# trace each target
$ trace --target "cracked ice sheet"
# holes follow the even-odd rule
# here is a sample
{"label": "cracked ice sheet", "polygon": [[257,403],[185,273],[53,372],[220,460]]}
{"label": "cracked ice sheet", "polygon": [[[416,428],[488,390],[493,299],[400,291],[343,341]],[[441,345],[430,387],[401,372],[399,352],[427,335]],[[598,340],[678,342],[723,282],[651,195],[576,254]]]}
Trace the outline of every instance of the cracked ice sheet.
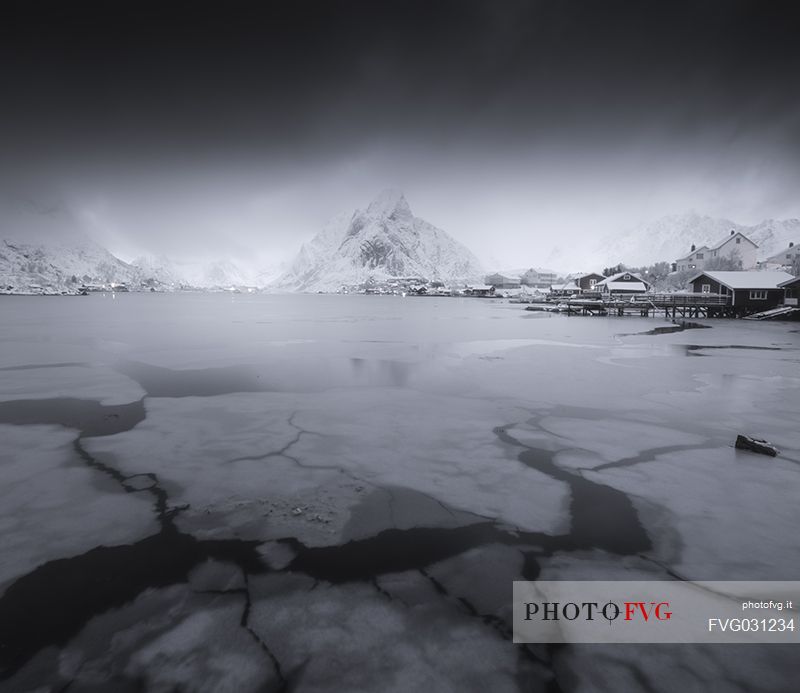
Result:
{"label": "cracked ice sheet", "polygon": [[181,690],[196,693],[256,693],[277,682],[274,666],[255,639],[240,623],[245,605],[245,593],[212,595],[201,593],[202,586],[191,584],[148,590],[126,605],[94,617],[60,651],[52,646],[41,651],[11,679],[11,690],[65,690],[65,683],[70,681],[69,690],[88,691],[121,691],[144,690],[157,693]]}
{"label": "cracked ice sheet", "polygon": [[573,693],[606,693],[610,691],[646,691],[650,693],[672,693],[676,691],[724,693],[757,691],[761,693],[787,693],[796,689],[796,645],[728,645],[724,644],[656,645],[598,645],[572,645],[558,650],[554,658],[555,670],[559,678],[568,678],[575,683],[569,690]]}
{"label": "cracked ice sheet", "polygon": [[557,417],[550,416],[541,420],[538,425],[548,432],[559,437],[572,448],[585,452],[588,456],[597,455],[606,461],[615,461],[639,455],[650,449],[678,445],[700,445],[706,440],[702,437],[673,428],[632,421],[629,419],[601,418],[593,420],[585,418]]}
{"label": "cracked ice sheet", "polygon": [[524,580],[523,573],[524,554],[520,548],[492,544],[472,549],[429,567],[426,572],[434,578],[446,589],[448,594],[456,598],[466,599],[481,615],[491,614],[503,619],[509,627],[510,632],[513,619],[510,587],[515,580]]}
{"label": "cracked ice sheet", "polygon": [[22,399],[44,399],[66,397],[99,401],[103,405],[125,404],[140,400],[145,394],[144,390],[134,381],[106,367],[96,367],[71,365],[24,368],[3,371],[0,381],[0,401],[8,401]]}
{"label": "cracked ice sheet", "polygon": [[[567,689],[573,693],[605,693],[609,691],[648,691],[652,693],[672,693],[676,691],[742,691],[766,691],[782,693],[795,689],[797,668],[796,647],[774,645],[676,644],[662,645],[658,644],[630,645],[575,644],[556,648],[554,652],[554,668],[560,680],[572,682]],[[664,580],[671,579],[660,566],[639,556],[617,557],[598,551],[557,554],[542,564],[539,580]]]}
{"label": "cracked ice sheet", "polygon": [[[348,691],[403,692],[416,690],[441,692],[471,690],[516,691],[517,650],[480,621],[454,609],[453,605],[432,593],[430,603],[406,606],[381,594],[372,586],[361,584],[333,586],[323,582],[312,590],[294,588],[289,594],[284,593],[286,577],[253,578],[252,589],[256,600],[251,611],[250,625],[276,655],[285,674],[298,676],[295,690],[305,693],[330,690],[334,681],[336,690]],[[278,593],[260,596],[273,590]]]}
{"label": "cracked ice sheet", "polygon": [[797,537],[798,512],[796,500],[800,494],[800,466],[789,461],[723,447],[715,449],[662,454],[647,464],[583,472],[587,479],[614,487],[630,495],[653,542],[655,556],[686,579],[701,580],[761,580],[792,579],[798,572]]}
{"label": "cracked ice sheet", "polygon": [[797,422],[800,417],[800,380],[797,376],[796,365],[791,370],[774,363],[774,372],[767,375],[753,373],[743,363],[740,370],[732,372],[726,368],[721,372],[702,372],[695,376],[698,386],[693,391],[683,392],[653,393],[647,398],[661,403],[662,409],[669,405],[671,411],[683,412],[684,425],[699,428],[733,442],[738,432],[769,440],[777,446],[785,456],[800,460],[800,438],[797,434]]}
{"label": "cracked ice sheet", "polygon": [[101,544],[114,545],[132,542],[159,531],[153,514],[151,498],[145,494],[120,493],[119,487],[100,472],[87,468],[77,459],[72,446],[77,432],[51,425],[19,426],[0,424],[0,438],[3,442],[0,455],[0,586],[50,560],[83,553]]}
{"label": "cracked ice sheet", "polygon": [[[603,411],[624,407],[634,400],[639,410],[655,413],[662,411],[664,406],[642,399],[656,390],[692,391],[698,386],[689,367],[677,361],[672,353],[656,348],[644,352],[637,358],[630,358],[624,363],[610,362],[606,359],[612,348],[581,345],[573,345],[581,348],[567,348],[547,344],[539,346],[522,346],[502,352],[502,358],[487,361],[477,357],[464,357],[459,374],[471,383],[474,390],[488,397],[529,399],[533,396],[542,402],[567,406],[590,407]],[[669,376],[662,381],[653,378],[654,372],[668,372]],[[618,401],[612,394],[620,392]],[[631,356],[627,348],[624,354]]]}
{"label": "cracked ice sheet", "polygon": [[272,664],[240,624],[244,597],[240,596],[231,605],[194,612],[131,656],[124,673],[132,679],[144,680],[148,691],[164,691],[187,690],[219,693],[263,690],[264,682],[276,679]]}
{"label": "cracked ice sheet", "polygon": [[[315,543],[336,543],[353,507],[370,487],[394,486],[414,489],[457,509],[491,517],[527,530],[554,533],[564,531],[567,520],[568,487],[520,464],[513,451],[500,444],[491,429],[520,416],[520,410],[475,399],[441,397],[409,390],[372,388],[327,392],[309,395],[261,393],[227,395],[210,398],[146,399],[147,418],[133,430],[111,436],[83,440],[90,453],[127,474],[155,472],[175,505],[188,503],[192,506],[178,517],[178,523],[192,531],[203,530],[266,538],[290,534]],[[297,439],[285,452],[295,460],[274,454]],[[301,434],[287,421],[294,411],[294,424],[306,432]],[[293,517],[293,508],[303,512]]]}

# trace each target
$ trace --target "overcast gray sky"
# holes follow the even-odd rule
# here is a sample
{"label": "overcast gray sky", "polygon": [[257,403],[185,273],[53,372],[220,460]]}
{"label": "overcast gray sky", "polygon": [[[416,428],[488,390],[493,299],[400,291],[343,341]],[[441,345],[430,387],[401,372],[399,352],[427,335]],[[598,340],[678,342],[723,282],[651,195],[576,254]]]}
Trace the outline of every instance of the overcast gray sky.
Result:
{"label": "overcast gray sky", "polygon": [[511,1],[234,3],[90,3],[77,1],[55,5],[10,1],[0,9],[0,87],[2,91],[0,181],[7,191],[36,199],[65,201],[98,239],[126,260],[145,252],[197,258],[222,256],[261,263],[288,258],[333,215],[364,206],[383,187],[403,188],[414,212],[469,245],[481,258],[507,267],[543,263],[553,245],[578,244],[647,219],[690,209],[751,224],[767,217],[800,217],[800,118],[798,24],[791,3],[736,0],[640,2]]}

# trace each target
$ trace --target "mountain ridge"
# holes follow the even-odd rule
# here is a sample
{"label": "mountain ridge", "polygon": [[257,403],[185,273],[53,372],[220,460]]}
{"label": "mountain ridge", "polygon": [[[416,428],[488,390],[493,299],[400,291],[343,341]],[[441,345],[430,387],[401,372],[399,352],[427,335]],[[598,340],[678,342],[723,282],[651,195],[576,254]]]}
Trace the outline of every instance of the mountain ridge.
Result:
{"label": "mountain ridge", "polygon": [[[343,287],[409,276],[451,284],[481,282],[486,274],[477,258],[465,246],[425,220],[415,217],[402,191],[386,189],[364,208],[336,216],[309,241],[303,244],[288,268],[277,265],[249,273],[227,259],[205,262],[176,261],[164,256],[142,256],[126,263],[89,236],[64,204],[39,205],[26,201],[4,206],[0,218],[0,289],[4,292],[29,292],[32,287],[46,287],[55,291],[75,291],[83,284],[124,283],[136,288],[226,288],[232,286],[260,286],[279,291],[335,291]],[[783,250],[791,242],[800,243],[800,219],[766,219],[756,224],[748,225],[691,211],[641,223],[619,234],[604,237],[580,257],[579,244],[567,248],[558,267],[579,266],[593,271],[622,262],[628,266],[642,266],[658,261],[672,262],[690,252],[691,245],[714,245],[729,235],[731,229],[742,232],[759,245],[757,257],[761,261]]]}

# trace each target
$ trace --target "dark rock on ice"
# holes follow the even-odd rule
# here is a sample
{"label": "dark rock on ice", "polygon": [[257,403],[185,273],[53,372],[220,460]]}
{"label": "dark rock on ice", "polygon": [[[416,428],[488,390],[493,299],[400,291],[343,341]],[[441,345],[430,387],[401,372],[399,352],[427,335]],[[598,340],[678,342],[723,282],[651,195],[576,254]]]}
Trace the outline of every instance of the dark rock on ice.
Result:
{"label": "dark rock on ice", "polygon": [[778,452],[776,448],[765,440],[755,439],[741,434],[737,436],[735,447],[738,449],[748,450],[754,452],[771,456],[777,456]]}

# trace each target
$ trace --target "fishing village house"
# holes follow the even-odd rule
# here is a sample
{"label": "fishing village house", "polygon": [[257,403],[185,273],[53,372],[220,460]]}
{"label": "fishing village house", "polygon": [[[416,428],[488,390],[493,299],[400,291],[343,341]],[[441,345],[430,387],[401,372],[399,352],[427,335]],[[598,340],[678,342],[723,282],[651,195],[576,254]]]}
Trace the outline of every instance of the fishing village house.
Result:
{"label": "fishing village house", "polygon": [[485,276],[484,280],[485,284],[493,286],[496,289],[516,289],[520,288],[520,283],[519,279],[516,279],[497,273]]}
{"label": "fishing village house", "polygon": [[698,273],[688,281],[690,291],[696,293],[717,294],[729,297],[737,315],[745,315],[762,312],[783,304],[786,294],[786,286],[795,279],[785,271],[706,271]]}
{"label": "fishing village house", "polygon": [[605,278],[602,274],[592,273],[578,275],[571,280],[579,287],[581,293],[589,292],[593,292],[597,290],[596,287],[597,283],[604,280]]}
{"label": "fishing village house", "polygon": [[595,290],[601,292],[605,297],[614,296],[622,296],[646,293],[650,287],[650,283],[646,281],[637,274],[629,272],[620,272],[595,283]]}
{"label": "fishing village house", "polygon": [[792,278],[781,283],[779,286],[784,289],[784,305],[791,306],[796,306],[800,305],[800,277],[792,277]]}
{"label": "fishing village house", "polygon": [[[572,296],[588,292],[595,292],[599,290],[595,287],[599,282],[605,279],[603,275],[595,273],[570,275],[564,283],[554,283],[550,284],[549,291],[552,296]],[[528,271],[533,273],[533,270]]]}
{"label": "fishing village house", "polygon": [[557,280],[557,274],[549,270],[530,268],[520,277],[520,283],[525,286],[540,288],[548,288]]}
{"label": "fishing village house", "polygon": [[488,285],[470,285],[463,291],[464,295],[478,297],[493,297],[495,294],[495,287],[487,284]]}
{"label": "fishing village house", "polygon": [[787,248],[759,263],[759,268],[766,269],[770,269],[791,268],[800,258],[800,246],[796,246],[793,242],[790,242]]}
{"label": "fishing village house", "polygon": [[689,254],[673,263],[674,271],[703,270],[711,260],[723,259],[741,262],[741,270],[748,270],[756,267],[756,251],[758,246],[743,234],[732,229],[729,235],[719,243],[712,247],[704,246],[697,248],[693,245]]}
{"label": "fishing village house", "polygon": [[552,296],[565,297],[576,295],[581,293],[580,287],[573,281],[568,281],[561,284],[555,284],[550,286],[550,293]]}

